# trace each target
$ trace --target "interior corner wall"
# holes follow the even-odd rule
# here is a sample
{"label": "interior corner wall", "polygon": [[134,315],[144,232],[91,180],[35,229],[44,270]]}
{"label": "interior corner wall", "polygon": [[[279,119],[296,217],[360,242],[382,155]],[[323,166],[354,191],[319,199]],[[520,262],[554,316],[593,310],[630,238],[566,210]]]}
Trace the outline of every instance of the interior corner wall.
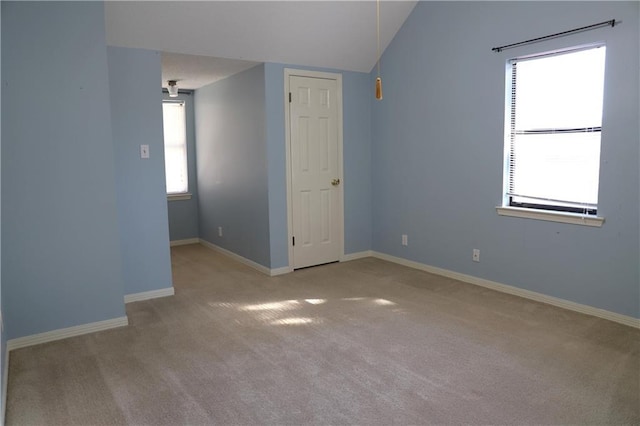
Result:
{"label": "interior corner wall", "polygon": [[270,263],[272,268],[289,267],[288,250],[289,246],[288,235],[286,164],[286,150],[284,108],[284,66],[279,64],[265,63],[264,83],[265,87],[265,110],[268,177],[268,195],[270,250]]}
{"label": "interior corner wall", "polygon": [[194,106],[194,93],[187,93],[179,92],[178,97],[174,98],[169,97],[168,93],[163,93],[163,99],[170,100],[181,100],[185,102],[186,114],[186,131],[188,174],[188,189],[191,194],[191,198],[187,200],[172,200],[168,201],[169,234],[171,241],[190,239],[199,237],[198,223],[198,192],[197,185],[195,135],[195,126],[194,121],[195,117]]}
{"label": "interior corner wall", "polygon": [[[107,50],[110,91],[116,190],[118,206],[118,218],[124,289],[124,294],[133,294],[172,287],[172,280],[165,175],[162,113],[161,68],[160,53],[156,51],[109,46]],[[140,153],[142,143],[148,145],[150,158],[142,159]]]}
{"label": "interior corner wall", "polygon": [[[382,57],[383,102],[372,101],[373,246],[376,251],[638,318],[640,314],[639,243],[639,30],[638,23],[640,3],[634,2],[419,2]],[[495,209],[502,201],[506,61],[512,57],[601,41],[606,42],[607,50],[598,213],[606,218],[601,228],[498,216]],[[490,48],[608,20],[622,21],[613,28],[604,28],[495,53]],[[481,263],[472,262],[472,248],[481,249]],[[401,234],[408,234],[409,246],[401,246]]]}
{"label": "interior corner wall", "polygon": [[374,97],[374,90],[375,86],[370,84],[369,76],[365,73],[343,71],[343,162],[344,184],[344,254],[351,254],[371,250],[372,244],[372,224],[371,143],[371,101]]}
{"label": "interior corner wall", "polygon": [[[5,413],[5,398],[4,379],[5,363],[8,361],[5,359],[6,345],[6,336],[4,328],[3,315],[4,308],[2,294],[1,251],[1,243],[0,246],[0,426],[4,425]],[[0,47],[2,43],[1,31],[2,13],[2,5],[0,2]],[[0,99],[2,99],[1,93],[2,91],[2,81],[1,66],[0,69]],[[1,239],[1,198],[0,196],[0,241]],[[1,128],[1,119],[0,122],[0,154],[1,152],[1,137],[2,133]],[[1,153],[0,155],[0,189],[1,187]],[[0,117],[2,116],[1,111],[1,101],[0,104]]]}
{"label": "interior corner wall", "polygon": [[342,74],[343,96],[343,134],[344,234],[345,254],[371,250],[371,201],[372,197],[371,176],[371,100],[373,96],[373,87],[369,83],[369,75],[365,73],[271,63],[265,63],[267,151],[269,180],[269,216],[271,256],[271,268],[289,267],[288,252],[287,197],[286,190],[286,162],[284,82],[284,69],[289,68],[338,73]]}
{"label": "interior corner wall", "polygon": [[1,159],[2,209],[2,292],[8,340],[62,328],[121,317],[125,315],[115,183],[108,82],[104,8],[103,2],[2,2],[2,155]]}
{"label": "interior corner wall", "polygon": [[[196,90],[194,99],[197,160],[198,210],[200,238],[266,267],[270,267],[269,222],[267,175],[267,148],[265,134],[265,99],[264,64],[252,68]],[[218,232],[218,227],[222,228],[222,237]]]}

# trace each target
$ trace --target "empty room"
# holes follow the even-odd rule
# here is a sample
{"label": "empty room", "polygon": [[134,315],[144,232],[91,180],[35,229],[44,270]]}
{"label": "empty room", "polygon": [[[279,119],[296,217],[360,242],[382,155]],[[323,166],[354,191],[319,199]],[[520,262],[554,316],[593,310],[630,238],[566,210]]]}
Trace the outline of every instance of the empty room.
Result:
{"label": "empty room", "polygon": [[640,424],[640,2],[443,1],[1,1],[0,218],[0,425],[545,424]]}

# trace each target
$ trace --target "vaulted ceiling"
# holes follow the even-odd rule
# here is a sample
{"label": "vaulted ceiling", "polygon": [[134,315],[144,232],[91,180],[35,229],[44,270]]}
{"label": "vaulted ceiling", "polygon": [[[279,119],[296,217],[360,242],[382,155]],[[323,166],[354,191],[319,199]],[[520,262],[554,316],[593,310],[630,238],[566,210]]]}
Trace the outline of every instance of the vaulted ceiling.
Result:
{"label": "vaulted ceiling", "polygon": [[[180,75],[169,77],[169,63],[175,72],[190,73],[195,80],[192,88],[243,70],[257,62],[272,62],[364,72],[370,72],[376,62],[376,1],[316,1],[300,0],[296,1],[109,1],[105,2],[107,43],[114,46],[142,48],[171,52],[163,55],[163,79],[176,78],[181,79]],[[389,44],[415,6],[416,1],[380,1],[380,42],[382,51]],[[187,64],[189,58],[171,55],[171,53],[205,56],[210,58],[192,58],[193,67]],[[220,67],[216,72],[216,60],[211,57],[225,59],[218,61]],[[208,70],[213,71],[211,76],[206,75]]]}

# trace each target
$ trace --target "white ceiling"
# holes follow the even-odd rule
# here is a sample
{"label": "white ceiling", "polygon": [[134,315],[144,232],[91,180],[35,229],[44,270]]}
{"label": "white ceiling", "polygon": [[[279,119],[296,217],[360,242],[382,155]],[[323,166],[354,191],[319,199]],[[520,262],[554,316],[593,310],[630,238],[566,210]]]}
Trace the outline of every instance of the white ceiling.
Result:
{"label": "white ceiling", "polygon": [[196,89],[250,68],[260,63],[259,62],[203,56],[162,52],[162,87],[167,87],[167,80],[178,80],[177,86],[181,89]]}
{"label": "white ceiling", "polygon": [[[178,86],[194,88],[251,67],[252,63],[232,61],[272,62],[305,66],[322,67],[364,72],[370,72],[376,62],[376,1],[321,1],[299,0],[290,1],[105,1],[107,44],[115,46],[144,48],[183,55],[163,55],[163,80],[172,79],[184,80]],[[404,1],[380,1],[380,42],[382,51],[388,45],[415,6],[416,0]],[[226,58],[222,60],[205,59],[201,56]],[[187,59],[183,54],[196,55],[201,57]]]}

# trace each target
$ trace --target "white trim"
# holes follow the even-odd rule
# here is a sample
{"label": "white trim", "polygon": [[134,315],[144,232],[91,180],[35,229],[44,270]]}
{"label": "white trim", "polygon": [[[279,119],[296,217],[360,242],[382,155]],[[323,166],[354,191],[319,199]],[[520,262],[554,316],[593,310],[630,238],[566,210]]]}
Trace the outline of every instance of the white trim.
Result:
{"label": "white trim", "polygon": [[270,276],[274,276],[283,275],[288,273],[293,272],[293,269],[288,266],[285,267],[270,269]]}
{"label": "white trim", "polygon": [[0,426],[5,424],[7,401],[8,380],[9,364],[9,358],[10,356],[8,346],[5,349],[5,363],[4,368],[2,374],[2,410],[0,413]]}
{"label": "white trim", "polygon": [[289,68],[284,68],[284,89],[285,135],[286,190],[287,198],[287,227],[288,235],[287,239],[288,251],[288,261],[290,270],[293,271],[293,247],[292,242],[293,232],[292,201],[291,162],[290,153],[291,149],[290,128],[290,121],[289,98],[290,86],[289,81],[291,76],[295,76],[336,80],[337,89],[338,163],[338,171],[341,181],[339,199],[340,203],[338,223],[339,231],[339,247],[340,259],[344,254],[344,189],[345,183],[343,165],[344,161],[343,150],[343,97],[342,74]]}
{"label": "white trim", "polygon": [[287,225],[288,264],[293,270],[293,246],[292,242],[293,230],[292,204],[291,161],[291,157],[290,150],[291,146],[290,133],[290,115],[288,98],[290,90],[289,76],[289,69],[285,68],[284,71],[284,105],[285,127],[285,155],[286,189],[286,203]]}
{"label": "white trim", "polygon": [[[303,69],[286,68],[284,69],[285,75],[285,85],[287,85],[289,76],[294,76],[314,78],[336,80],[341,79],[342,75],[341,73],[328,72],[307,70]],[[288,90],[285,95],[285,104],[288,104]]]}
{"label": "white trim", "polygon": [[129,325],[127,316],[123,316],[117,318],[80,325],[51,331],[9,340],[7,343],[7,350],[9,351],[21,348],[81,335]]}
{"label": "white trim", "polygon": [[177,194],[167,194],[167,200],[170,201],[174,201],[189,200],[193,197],[191,193],[179,193]]}
{"label": "white trim", "polygon": [[373,251],[371,250],[366,250],[368,251],[357,252],[343,255],[340,260],[342,262],[350,261],[364,258],[369,257],[373,257]]}
{"label": "white trim", "polygon": [[200,244],[228,257],[229,257],[255,270],[271,277],[275,277],[277,275],[283,275],[294,271],[290,266],[284,266],[281,268],[277,268],[271,269],[254,261],[221,247],[200,238]]}
{"label": "white trim", "polygon": [[223,254],[241,263],[267,275],[271,276],[271,271],[268,267],[264,266],[244,257],[207,241],[200,238],[199,243],[213,250]]}
{"label": "white trim", "polygon": [[294,270],[288,266],[272,269],[244,257],[205,240],[199,239],[200,244],[222,254],[239,262],[268,276],[274,276],[281,275],[292,272]]}
{"label": "white trim", "polygon": [[130,294],[124,296],[124,304],[128,303],[158,298],[170,296],[174,296],[175,292],[173,287],[166,288],[155,290]]}
{"label": "white trim", "polygon": [[200,240],[199,238],[190,238],[188,239],[175,240],[169,242],[171,247],[176,246],[188,245],[193,244],[197,244],[201,241]]}
{"label": "white trim", "polygon": [[602,217],[593,216],[564,212],[558,212],[507,206],[497,206],[496,210],[499,215],[504,216],[516,217],[564,223],[581,225],[595,227],[601,227],[605,219]]}
{"label": "white trim", "polygon": [[460,281],[528,299],[585,314],[605,319],[636,328],[640,328],[640,319],[585,305],[519,288],[472,276],[436,267],[374,251],[373,257],[416,269],[454,279]]}

